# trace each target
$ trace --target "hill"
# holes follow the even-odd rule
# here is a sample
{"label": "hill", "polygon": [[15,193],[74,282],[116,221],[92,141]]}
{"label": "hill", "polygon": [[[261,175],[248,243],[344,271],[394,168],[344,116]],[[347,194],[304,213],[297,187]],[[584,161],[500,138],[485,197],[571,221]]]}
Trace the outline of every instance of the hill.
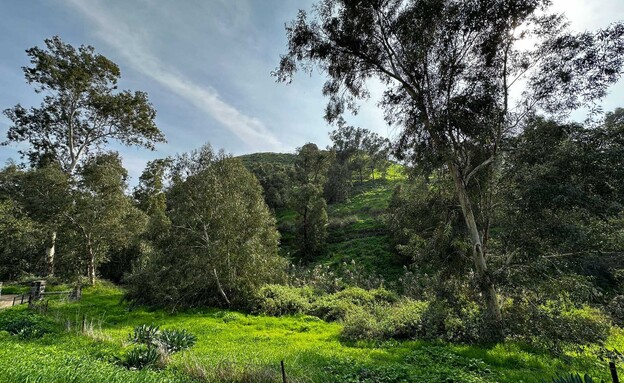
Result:
{"label": "hill", "polygon": [[255,153],[237,156],[236,158],[240,159],[244,165],[248,167],[253,164],[261,164],[284,165],[293,165],[296,157],[295,154],[287,153],[262,152],[258,153]]}

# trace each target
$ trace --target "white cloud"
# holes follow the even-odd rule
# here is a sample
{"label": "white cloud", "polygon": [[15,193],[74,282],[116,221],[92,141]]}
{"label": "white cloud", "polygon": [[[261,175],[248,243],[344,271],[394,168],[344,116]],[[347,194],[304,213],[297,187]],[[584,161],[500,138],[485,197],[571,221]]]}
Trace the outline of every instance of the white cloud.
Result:
{"label": "white cloud", "polygon": [[202,86],[169,67],[147,49],[140,32],[133,31],[125,24],[94,2],[86,2],[78,0],[67,0],[92,22],[97,29],[98,36],[117,51],[137,71],[151,78],[172,92],[185,99],[190,103],[216,120],[229,130],[251,148],[258,150],[279,150],[284,146],[266,127],[263,122],[256,118],[247,115],[221,99],[215,88]]}

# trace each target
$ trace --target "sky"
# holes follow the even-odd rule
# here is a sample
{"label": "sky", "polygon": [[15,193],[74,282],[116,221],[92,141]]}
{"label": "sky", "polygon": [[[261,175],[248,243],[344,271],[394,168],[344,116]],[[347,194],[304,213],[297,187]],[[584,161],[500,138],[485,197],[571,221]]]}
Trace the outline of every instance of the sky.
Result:
{"label": "sky", "polygon": [[[25,81],[21,67],[28,65],[25,49],[35,46],[44,46],[43,39],[57,35],[74,46],[89,45],[121,67],[120,89],[146,91],[157,112],[156,123],[166,136],[167,143],[158,145],[156,151],[112,145],[111,149],[120,151],[125,165],[135,183],[147,161],[192,150],[206,143],[235,155],[264,151],[290,152],[310,141],[323,147],[329,144],[328,132],[333,129],[322,118],[326,101],[321,92],[324,77],[323,73],[298,74],[291,85],[276,83],[271,74],[287,47],[284,25],[295,17],[298,9],[309,10],[315,0],[131,0],[65,0],[35,1],[1,0],[0,8],[0,111],[19,103],[25,106],[37,106],[40,98]],[[574,31],[593,30],[624,19],[624,0],[554,0],[552,10],[566,14]],[[397,131],[384,123],[382,113],[374,104],[381,90],[373,85],[371,100],[363,104],[357,116],[347,116],[347,122],[391,138]],[[619,81],[602,104],[606,111],[624,105],[624,81]],[[1,146],[0,164],[10,159],[20,161],[17,146]],[[0,118],[0,140],[4,139],[10,122],[3,114]]]}

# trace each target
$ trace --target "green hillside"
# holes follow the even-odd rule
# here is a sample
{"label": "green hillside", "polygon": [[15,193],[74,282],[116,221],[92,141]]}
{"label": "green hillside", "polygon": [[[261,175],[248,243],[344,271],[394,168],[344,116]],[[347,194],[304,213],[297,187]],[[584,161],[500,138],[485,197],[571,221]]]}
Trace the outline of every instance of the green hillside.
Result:
{"label": "green hillside", "polygon": [[264,152],[259,153],[254,153],[243,155],[237,156],[246,166],[250,166],[252,164],[260,164],[283,165],[293,165],[296,157],[296,155],[289,153],[282,153]]}

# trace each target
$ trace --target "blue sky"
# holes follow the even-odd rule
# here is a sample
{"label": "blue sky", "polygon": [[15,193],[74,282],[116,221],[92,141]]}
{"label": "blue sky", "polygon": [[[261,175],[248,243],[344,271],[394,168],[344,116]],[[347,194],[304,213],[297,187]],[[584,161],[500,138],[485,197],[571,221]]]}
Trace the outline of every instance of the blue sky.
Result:
{"label": "blue sky", "polygon": [[[169,142],[158,146],[156,153],[134,148],[114,147],[122,153],[125,165],[135,180],[148,160],[190,150],[208,142],[233,154],[267,151],[289,152],[307,142],[314,142],[322,146],[329,144],[328,127],[322,117],[326,102],[321,93],[323,75],[319,73],[312,76],[298,75],[292,85],[277,84],[270,74],[286,47],[284,24],[294,17],[298,9],[309,9],[314,0],[209,0],[161,1],[83,0],[23,1],[9,0],[0,2],[0,52],[0,110],[20,103],[25,106],[38,105],[38,98],[24,80],[21,67],[29,63],[24,50],[33,46],[43,46],[43,39],[56,35],[72,45],[88,44],[120,66],[122,73],[120,88],[146,91],[158,112],[157,123]],[[554,0],[554,10],[567,13],[575,30],[595,29],[624,18],[624,0]],[[372,100],[363,105],[358,116],[347,118],[350,123],[375,131],[385,136],[391,136],[396,132],[384,124],[381,113]],[[624,105],[624,82],[620,80],[604,103],[605,111]],[[16,147],[0,147],[0,162],[19,158]],[[5,136],[9,121],[0,116],[0,136]],[[373,97],[380,92],[373,86]]]}

